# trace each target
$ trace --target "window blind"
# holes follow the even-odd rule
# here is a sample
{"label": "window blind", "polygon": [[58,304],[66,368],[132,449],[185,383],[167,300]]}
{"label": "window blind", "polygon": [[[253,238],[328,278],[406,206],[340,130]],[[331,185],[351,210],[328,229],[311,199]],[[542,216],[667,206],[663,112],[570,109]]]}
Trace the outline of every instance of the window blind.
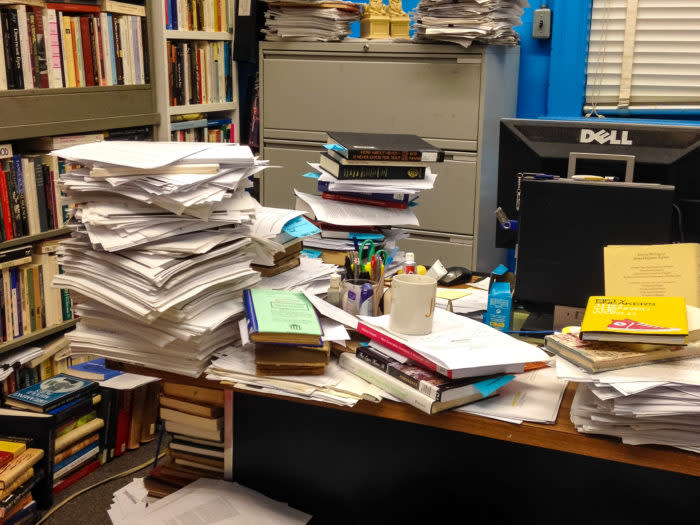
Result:
{"label": "window blind", "polygon": [[700,109],[700,0],[593,0],[587,67],[587,76],[584,108],[588,113],[593,109]]}

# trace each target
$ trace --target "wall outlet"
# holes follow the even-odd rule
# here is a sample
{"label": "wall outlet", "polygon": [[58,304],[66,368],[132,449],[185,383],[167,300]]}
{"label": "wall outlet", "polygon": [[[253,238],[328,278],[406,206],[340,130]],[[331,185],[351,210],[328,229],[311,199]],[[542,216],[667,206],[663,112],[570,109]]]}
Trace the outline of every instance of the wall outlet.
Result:
{"label": "wall outlet", "polygon": [[533,38],[538,39],[547,39],[551,37],[552,11],[548,8],[535,9],[533,13]]}
{"label": "wall outlet", "polygon": [[560,331],[567,326],[580,326],[582,321],[585,310],[585,308],[580,308],[555,305],[554,310],[553,329],[556,331]]}

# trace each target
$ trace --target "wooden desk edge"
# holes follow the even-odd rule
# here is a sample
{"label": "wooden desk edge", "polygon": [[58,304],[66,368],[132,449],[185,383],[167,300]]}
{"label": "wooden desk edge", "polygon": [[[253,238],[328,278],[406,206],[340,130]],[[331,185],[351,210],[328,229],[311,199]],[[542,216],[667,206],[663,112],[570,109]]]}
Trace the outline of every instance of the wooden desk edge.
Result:
{"label": "wooden desk edge", "polygon": [[493,439],[554,450],[694,476],[700,476],[700,455],[669,447],[623,444],[615,437],[584,434],[577,431],[569,419],[570,408],[576,385],[570,382],[565,392],[556,423],[552,425],[525,422],[519,425],[474,415],[451,411],[430,415],[426,414],[407,404],[385,400],[380,403],[360,401],[353,407],[346,407],[235,387],[230,384],[207,380],[203,377],[193,378],[119,362],[108,362],[109,367],[129,372],[160,377],[164,380],[220,389],[231,389],[236,393],[267,397],[290,402],[305,404],[429,426]]}

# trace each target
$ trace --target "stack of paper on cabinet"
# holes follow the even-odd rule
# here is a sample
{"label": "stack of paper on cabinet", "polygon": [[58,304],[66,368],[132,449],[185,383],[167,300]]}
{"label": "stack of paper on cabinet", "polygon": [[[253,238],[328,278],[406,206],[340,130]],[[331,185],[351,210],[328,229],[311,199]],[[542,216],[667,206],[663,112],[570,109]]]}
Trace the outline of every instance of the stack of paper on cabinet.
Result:
{"label": "stack of paper on cabinet", "polygon": [[74,203],[72,224],[76,228],[71,238],[61,244],[61,263],[64,271],[53,283],[80,298],[76,311],[82,320],[70,337],[72,352],[101,356],[195,377],[201,375],[213,353],[237,339],[237,319],[243,315],[242,289],[256,283],[261,276],[250,267],[254,256],[248,231],[244,226],[253,222],[260,207],[245,189],[252,185],[251,177],[267,166],[255,158],[248,147],[229,144],[112,141],[82,145],[57,151],[52,154],[82,163],[85,167],[61,176],[61,184],[69,202]]}

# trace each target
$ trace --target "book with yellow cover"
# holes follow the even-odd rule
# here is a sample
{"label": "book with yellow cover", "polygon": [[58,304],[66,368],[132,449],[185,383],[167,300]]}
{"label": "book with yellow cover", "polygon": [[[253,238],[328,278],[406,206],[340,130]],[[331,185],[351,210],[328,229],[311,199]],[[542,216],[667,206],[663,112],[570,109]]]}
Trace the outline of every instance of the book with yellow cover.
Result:
{"label": "book with yellow cover", "polygon": [[687,344],[688,326],[685,301],[684,297],[641,297],[619,296],[591,296],[587,304],[581,326],[580,336],[582,341],[612,341],[660,344]]}

